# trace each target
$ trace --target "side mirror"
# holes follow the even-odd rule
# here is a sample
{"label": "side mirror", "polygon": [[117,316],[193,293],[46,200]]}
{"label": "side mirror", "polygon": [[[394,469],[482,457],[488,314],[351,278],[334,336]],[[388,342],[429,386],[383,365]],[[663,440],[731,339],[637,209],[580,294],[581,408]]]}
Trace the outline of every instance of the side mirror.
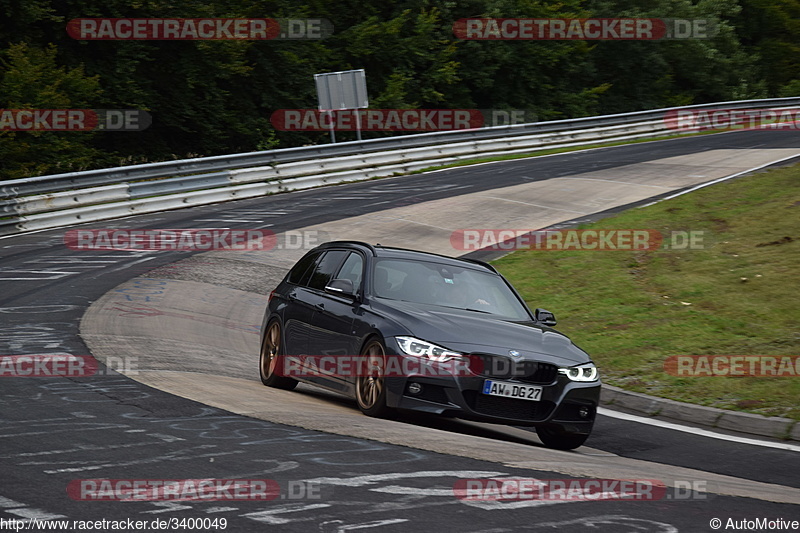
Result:
{"label": "side mirror", "polygon": [[540,308],[536,308],[534,313],[536,321],[546,326],[555,326],[557,323],[556,319],[553,313],[547,310]]}
{"label": "side mirror", "polygon": [[325,287],[326,292],[339,296],[354,298],[355,296],[355,289],[352,281],[348,279],[332,279]]}

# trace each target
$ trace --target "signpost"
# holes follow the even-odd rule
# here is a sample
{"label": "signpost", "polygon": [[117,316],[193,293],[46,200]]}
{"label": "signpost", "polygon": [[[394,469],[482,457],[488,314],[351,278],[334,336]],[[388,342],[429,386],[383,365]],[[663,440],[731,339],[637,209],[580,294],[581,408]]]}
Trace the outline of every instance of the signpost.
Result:
{"label": "signpost", "polygon": [[368,99],[366,85],[366,78],[364,69],[318,74],[314,75],[320,111],[330,113],[330,131],[332,143],[336,143],[334,128],[334,111],[354,110],[356,121],[357,139],[361,141],[360,116],[356,110],[368,107]]}

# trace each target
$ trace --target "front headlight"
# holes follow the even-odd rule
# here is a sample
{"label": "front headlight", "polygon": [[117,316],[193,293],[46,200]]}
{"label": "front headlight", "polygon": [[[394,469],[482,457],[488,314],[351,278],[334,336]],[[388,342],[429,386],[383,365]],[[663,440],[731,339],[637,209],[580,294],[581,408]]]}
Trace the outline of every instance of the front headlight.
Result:
{"label": "front headlight", "polygon": [[571,381],[584,382],[589,382],[596,381],[599,377],[599,373],[595,365],[591,363],[586,363],[586,364],[570,367],[563,367],[559,368],[559,373],[566,375]]}
{"label": "front headlight", "polygon": [[401,349],[405,354],[420,357],[426,356],[433,361],[444,362],[463,356],[460,353],[451,351],[443,347],[412,337],[394,337]]}

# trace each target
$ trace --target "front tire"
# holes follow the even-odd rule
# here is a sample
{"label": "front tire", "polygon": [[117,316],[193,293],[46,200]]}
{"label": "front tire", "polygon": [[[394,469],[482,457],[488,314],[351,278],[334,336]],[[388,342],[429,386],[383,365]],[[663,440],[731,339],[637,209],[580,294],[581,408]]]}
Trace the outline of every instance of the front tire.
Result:
{"label": "front tire", "polygon": [[355,382],[356,399],[360,410],[367,416],[383,418],[393,414],[394,410],[386,406],[387,389],[384,370],[385,366],[385,345],[380,339],[374,338],[366,343],[362,351],[363,362]]}
{"label": "front tire", "polygon": [[297,386],[298,382],[294,379],[279,375],[278,369],[281,362],[282,351],[281,332],[280,322],[275,318],[268,324],[266,333],[263,338],[259,362],[260,378],[263,384],[270,387],[286,390],[292,390]]}
{"label": "front tire", "polygon": [[537,427],[536,431],[539,438],[547,448],[562,450],[570,450],[575,449],[583,445],[588,438],[590,434],[578,434],[565,432],[557,428],[547,427]]}

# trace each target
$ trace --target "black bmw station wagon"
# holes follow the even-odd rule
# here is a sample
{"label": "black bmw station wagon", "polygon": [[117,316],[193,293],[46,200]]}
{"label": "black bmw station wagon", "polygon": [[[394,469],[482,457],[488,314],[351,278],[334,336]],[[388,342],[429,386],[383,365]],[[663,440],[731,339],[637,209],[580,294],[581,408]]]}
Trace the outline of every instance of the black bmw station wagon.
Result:
{"label": "black bmw station wagon", "polygon": [[514,287],[490,265],[482,262],[352,241],[322,243],[298,261],[271,295],[261,328],[260,377],[264,385],[292,390],[301,380],[354,398],[364,414],[382,417],[400,409],[516,426],[534,426],[544,445],[559,449],[573,449],[583,444],[592,430],[601,388],[598,372],[590,357],[562,334],[551,328],[557,323],[553,314],[541,308],[531,312]]}

